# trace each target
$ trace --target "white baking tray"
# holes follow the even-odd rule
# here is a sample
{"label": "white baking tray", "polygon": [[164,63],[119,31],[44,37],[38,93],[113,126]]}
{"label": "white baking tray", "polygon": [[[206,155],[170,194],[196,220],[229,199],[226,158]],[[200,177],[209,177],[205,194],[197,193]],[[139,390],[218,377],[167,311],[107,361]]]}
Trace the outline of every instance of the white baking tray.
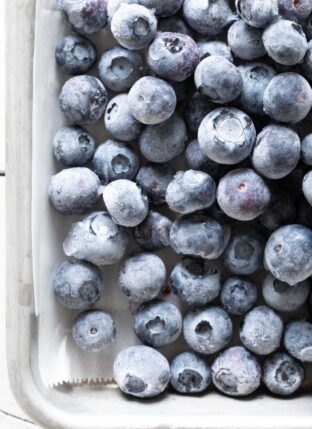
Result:
{"label": "white baking tray", "polygon": [[[114,385],[95,385],[66,386],[55,388],[47,388],[40,378],[37,349],[38,321],[35,315],[32,254],[31,207],[32,114],[33,92],[32,82],[33,72],[33,57],[36,1],[32,0],[12,0],[6,3],[7,43],[7,220],[7,340],[8,368],[13,392],[22,408],[45,428],[82,429],[136,428],[155,429],[312,429],[312,398],[310,393],[302,394],[290,399],[280,399],[261,393],[245,399],[233,399],[211,392],[205,395],[195,397],[167,394],[158,399],[145,401],[140,401],[126,397],[118,391]],[[45,35],[49,38],[49,27]]]}

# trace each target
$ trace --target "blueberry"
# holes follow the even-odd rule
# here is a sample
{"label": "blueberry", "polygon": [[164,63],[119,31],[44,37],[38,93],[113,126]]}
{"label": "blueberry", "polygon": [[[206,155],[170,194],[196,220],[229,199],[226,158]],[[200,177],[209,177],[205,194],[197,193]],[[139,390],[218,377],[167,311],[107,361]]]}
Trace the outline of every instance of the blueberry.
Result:
{"label": "blueberry", "polygon": [[150,210],[147,216],[143,222],[134,229],[134,237],[136,241],[139,245],[145,249],[150,250],[158,250],[162,248],[170,245],[170,239],[169,237],[172,224],[171,220],[165,216],[157,212]]}
{"label": "blueberry", "polygon": [[266,51],[263,44],[262,39],[262,30],[253,27],[249,25],[242,19],[233,23],[229,29],[227,37],[228,43],[234,55],[241,59],[246,60],[253,60],[261,57],[266,55]]}
{"label": "blueberry", "polygon": [[210,260],[217,259],[222,254],[229,239],[229,231],[225,229],[216,221],[202,214],[191,214],[182,216],[173,223],[170,232],[170,239],[171,245],[174,251],[179,254],[183,254]]}
{"label": "blueberry", "polygon": [[301,151],[301,157],[304,163],[307,165],[311,166],[312,164],[312,134],[309,134],[305,136],[306,137],[302,140]]}
{"label": "blueberry", "polygon": [[304,369],[301,364],[286,353],[275,353],[275,354],[266,359],[263,369],[263,382],[270,392],[278,395],[285,396],[293,394],[302,386],[304,379]]}
{"label": "blueberry", "polygon": [[174,343],[179,337],[182,331],[182,317],[180,312],[176,306],[168,302],[160,300],[155,300],[142,304],[134,314],[134,331],[143,344],[157,348]]}
{"label": "blueberry", "polygon": [[253,123],[250,117],[243,112],[235,108],[229,108],[221,107],[210,112],[203,120],[200,125],[198,132],[198,140],[200,148],[204,154],[217,163],[230,165],[239,163],[250,155],[256,138],[256,131]]}
{"label": "blueberry", "polygon": [[219,34],[224,31],[227,26],[236,19],[236,18],[229,6],[228,0],[216,0],[212,2],[208,1],[188,0],[184,0],[183,9],[183,14],[186,21],[190,27],[200,34],[212,36]]}
{"label": "blueberry", "polygon": [[120,179],[110,183],[104,188],[103,197],[105,205],[114,222],[120,225],[128,227],[134,227],[141,223],[146,217],[148,213],[148,200],[146,196],[138,186],[132,181],[125,179]]}
{"label": "blueberry", "polygon": [[93,159],[92,163],[94,171],[105,185],[117,179],[133,179],[139,167],[139,161],[138,157],[129,145],[110,139],[98,146]]}
{"label": "blueberry", "polygon": [[258,217],[258,220],[261,225],[270,231],[273,231],[281,227],[295,222],[297,213],[295,204],[292,197],[288,192],[277,190],[271,190],[271,200],[269,205],[265,212]]}
{"label": "blueberry", "polygon": [[99,310],[90,310],[80,313],[75,319],[72,330],[73,338],[77,346],[82,350],[88,352],[98,352],[103,350],[113,343],[116,335],[116,331],[115,324],[111,316],[106,312]]}
{"label": "blueberry", "polygon": [[143,128],[142,124],[135,119],[132,114],[128,102],[128,94],[119,94],[110,100],[107,105],[105,114],[104,118],[105,126],[106,130],[116,139],[123,141],[130,141],[137,138],[141,133]]}
{"label": "blueberry", "polygon": [[141,398],[147,398],[154,397],[162,393],[169,383],[170,375],[169,364],[166,358],[156,350],[147,346],[137,345],[122,350],[116,357],[113,368],[114,378],[119,388],[125,393],[129,395]]}
{"label": "blueberry", "polygon": [[187,132],[185,123],[181,117],[176,114],[161,124],[146,126],[139,138],[139,145],[142,155],[149,161],[157,163],[165,163],[170,161],[175,158],[183,152],[187,139]]}
{"label": "blueberry", "polygon": [[69,215],[82,213],[91,208],[96,202],[99,196],[99,192],[100,182],[98,178],[90,169],[83,167],[74,167],[72,168],[65,169],[51,177],[48,192],[49,198],[53,207],[63,215]]}
{"label": "blueberry", "polygon": [[192,31],[181,17],[177,16],[170,16],[172,17],[167,17],[159,20],[158,23],[158,31],[179,33],[187,35],[191,37],[192,35]]}
{"label": "blueberry", "polygon": [[300,25],[291,21],[280,19],[270,25],[263,33],[263,44],[269,56],[278,63],[283,65],[292,66],[301,62],[306,54],[307,48],[307,40],[302,28]]}
{"label": "blueberry", "polygon": [[143,76],[143,62],[142,58],[138,52],[128,50],[119,46],[114,47],[105,51],[101,57],[98,66],[99,74],[100,78],[106,87],[116,92],[121,92],[126,91],[131,88],[134,83]]}
{"label": "blueberry", "polygon": [[89,263],[84,261],[71,260],[63,263],[58,269],[54,277],[53,289],[57,301],[67,309],[73,309],[82,310],[97,302],[103,289],[103,286],[101,274],[98,268]]}
{"label": "blueberry", "polygon": [[196,134],[200,125],[205,116],[210,112],[215,109],[216,106],[210,101],[208,99],[205,95],[196,92],[189,101],[186,107],[184,114],[185,120],[190,131]]}
{"label": "blueberry", "polygon": [[79,259],[83,259],[97,265],[109,265],[118,262],[124,255],[127,249],[129,241],[129,234],[127,230],[115,224],[107,212],[94,212],[80,221],[73,224],[64,242],[63,247],[64,252],[67,256],[71,256]]}
{"label": "blueberry", "polygon": [[263,106],[263,98],[265,90],[271,80],[276,74],[275,70],[270,66],[266,64],[262,63],[250,63],[248,64],[244,64],[238,67],[241,74],[243,80],[243,84],[242,91],[239,98],[239,102],[244,110],[252,114],[264,115]]}
{"label": "blueberry", "polygon": [[79,0],[78,2],[75,0],[58,0],[58,8],[66,19],[74,31],[83,35],[88,35],[96,33],[106,26],[107,22],[107,0]]}
{"label": "blueberry", "polygon": [[247,313],[242,324],[240,331],[240,339],[242,343],[246,348],[255,353],[261,355],[266,355],[271,353],[277,349],[280,345],[283,332],[283,322],[280,316],[272,309],[266,306],[259,306]]}
{"label": "blueberry", "polygon": [[83,166],[91,160],[95,151],[95,140],[84,128],[76,126],[66,127],[62,127],[55,135],[53,141],[53,152],[56,159],[59,163],[66,167],[76,167]]}
{"label": "blueberry", "polygon": [[162,78],[167,80],[179,82],[185,80],[193,74],[196,67],[199,62],[199,52],[196,44],[192,38],[186,35],[170,32],[159,32],[154,40],[149,47],[147,55],[147,62],[152,71]]}
{"label": "blueberry", "polygon": [[190,169],[202,171],[206,172],[214,178],[218,179],[224,175],[226,167],[213,161],[204,154],[199,145],[198,140],[192,140],[187,147],[185,154],[186,163]]}
{"label": "blueberry", "polygon": [[286,19],[297,22],[301,22],[307,20],[312,11],[312,4],[310,0],[278,0],[278,5],[279,15]]}
{"label": "blueberry", "polygon": [[59,98],[61,111],[71,121],[78,124],[92,124],[98,121],[103,114],[107,103],[107,92],[101,81],[92,76],[84,75],[80,75],[69,79],[64,85]]}
{"label": "blueberry", "polygon": [[255,219],[266,210],[270,202],[271,195],[269,189],[263,179],[251,169],[244,168],[246,169],[237,169],[233,170],[221,179],[217,188],[217,200],[220,207],[227,215],[237,220],[243,221],[247,221]]}
{"label": "blueberry", "polygon": [[57,44],[56,48],[55,53],[56,60],[58,65],[64,73],[73,75],[77,75],[85,73],[94,65],[97,56],[96,49],[95,45],[88,39],[84,37],[77,35],[67,35],[62,38]]}
{"label": "blueberry", "polygon": [[308,48],[306,54],[302,63],[302,72],[305,76],[311,83],[312,79],[312,40],[310,40],[308,44]]}
{"label": "blueberry", "polygon": [[266,27],[272,20],[278,16],[278,9],[276,0],[236,0],[236,7],[237,11],[241,17],[245,20],[247,24],[257,28]]}
{"label": "blueberry", "polygon": [[157,297],[160,293],[165,283],[166,277],[166,269],[164,263],[157,255],[147,252],[137,254],[126,259],[121,268],[119,276],[119,284],[121,291],[129,301],[139,303],[147,302]]}
{"label": "blueberry", "polygon": [[140,0],[108,0],[107,7],[108,22],[110,23],[115,13],[123,3],[132,4],[139,4],[141,3]]}
{"label": "blueberry", "polygon": [[145,76],[137,81],[132,87],[128,95],[128,101],[130,109],[134,117],[140,122],[147,125],[153,125],[161,123],[171,117],[175,110],[176,104],[177,102],[175,93],[171,85],[170,85],[164,80],[151,76]]}
{"label": "blueberry", "polygon": [[199,92],[207,97],[215,103],[221,104],[228,103],[236,99],[241,94],[243,83],[241,75],[237,67],[233,64],[224,58],[219,56],[211,56],[202,60],[196,68],[194,77],[196,86]]}
{"label": "blueberry", "polygon": [[122,3],[113,16],[111,22],[111,30],[113,35],[119,44],[124,47],[131,50],[138,50],[147,46],[155,36],[157,27],[157,21],[154,15],[154,12],[149,10],[143,6],[136,4],[132,4]]}
{"label": "blueberry", "polygon": [[175,174],[175,170],[170,166],[166,164],[162,164],[162,165],[150,163],[145,165],[140,168],[138,173],[136,177],[136,182],[147,195],[152,204],[157,205],[164,205],[165,201],[166,191],[169,184],[173,178]]}
{"label": "blueberry", "polygon": [[184,257],[181,261],[176,264],[171,273],[170,279],[173,292],[184,302],[188,305],[193,306],[202,306],[207,304],[219,296],[221,288],[221,273],[217,266],[210,262],[201,259],[197,259],[188,257]]}
{"label": "blueberry", "polygon": [[176,356],[170,363],[170,383],[174,390],[180,393],[185,393],[190,394],[204,392],[211,383],[211,371],[209,365],[198,355],[192,352],[185,352]]}
{"label": "blueberry", "polygon": [[156,10],[155,11],[156,15],[163,17],[170,16],[176,14],[181,7],[183,3],[184,0],[172,0],[168,2],[169,1],[149,0],[140,0],[140,4],[146,7],[147,8]]}
{"label": "blueberry", "polygon": [[239,346],[228,348],[215,359],[211,368],[212,372],[212,380],[217,389],[223,393],[230,396],[246,396],[251,394],[257,390],[260,385],[261,379],[261,368],[255,356],[243,347]]}
{"label": "blueberry", "polygon": [[275,231],[270,237],[266,245],[265,252],[265,264],[267,268],[275,278],[287,283],[293,285],[305,280],[312,275],[312,230],[304,226],[295,224],[282,227]]}
{"label": "blueberry", "polygon": [[308,321],[303,319],[290,322],[285,328],[284,341],[284,346],[288,353],[295,358],[303,362],[312,362],[312,324]]}
{"label": "blueberry", "polygon": [[255,170],[260,174],[270,179],[280,179],[288,175],[296,166],[300,158],[301,144],[300,139],[297,133],[291,129],[280,125],[269,125],[263,129],[257,137],[252,157],[252,163]]}
{"label": "blueberry", "polygon": [[196,351],[203,354],[212,354],[219,351],[227,345],[231,338],[233,328],[231,319],[228,315],[222,308],[214,306],[201,309],[197,309],[190,312],[185,316],[183,324],[183,331],[185,340],[190,347]]}
{"label": "blueberry", "polygon": [[310,285],[307,280],[291,286],[289,284],[276,279],[269,272],[265,278],[262,285],[262,293],[266,303],[271,307],[276,310],[282,312],[291,312],[300,309],[307,300],[309,295],[310,289]]}
{"label": "blueberry", "polygon": [[229,47],[225,42],[217,40],[199,40],[201,41],[197,42],[197,46],[199,50],[200,60],[202,60],[207,57],[210,56],[218,56],[222,57],[231,62],[233,62],[233,57],[231,51]]}
{"label": "blueberry", "polygon": [[265,244],[265,240],[255,228],[247,225],[240,224],[232,228],[232,234],[229,243],[224,252],[223,257],[223,261],[226,268],[234,274],[243,275],[250,275],[254,273],[263,266],[263,257]]}
{"label": "blueberry", "polygon": [[225,310],[229,313],[235,315],[242,315],[249,311],[253,307],[256,302],[258,298],[258,294],[257,289],[255,283],[246,277],[231,277],[224,282],[220,296],[222,304]]}
{"label": "blueberry", "polygon": [[312,171],[310,171],[304,176],[303,180],[303,184],[302,187],[304,195],[309,204],[312,206]]}

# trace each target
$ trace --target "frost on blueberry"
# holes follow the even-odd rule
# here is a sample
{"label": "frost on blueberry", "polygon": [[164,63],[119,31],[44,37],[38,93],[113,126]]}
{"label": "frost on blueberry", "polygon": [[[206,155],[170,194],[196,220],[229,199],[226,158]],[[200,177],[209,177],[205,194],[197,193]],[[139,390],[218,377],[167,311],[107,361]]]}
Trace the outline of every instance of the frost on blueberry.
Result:
{"label": "frost on blueberry", "polygon": [[175,174],[175,170],[170,166],[166,164],[156,164],[151,163],[144,165],[140,168],[136,177],[136,182],[147,195],[151,203],[155,205],[164,205],[165,201],[166,191],[169,184],[173,178]]}
{"label": "frost on blueberry", "polygon": [[286,326],[284,336],[284,346],[287,352],[292,356],[302,362],[312,362],[312,324],[308,321],[303,319],[301,320],[296,320],[291,322]]}
{"label": "frost on blueberry", "polygon": [[107,7],[108,22],[110,23],[115,13],[123,3],[132,4],[140,4],[140,0],[108,0]]}
{"label": "frost on blueberry", "polygon": [[310,0],[278,0],[278,7],[279,15],[285,19],[288,19],[292,21],[299,22],[304,22],[308,18],[312,11],[312,4]]}
{"label": "frost on blueberry", "polygon": [[245,21],[245,22],[251,26],[258,28],[266,27],[270,22],[278,16],[278,11],[277,0],[235,0],[236,8],[238,13]]}
{"label": "frost on blueberry", "polygon": [[142,223],[135,227],[134,232],[134,237],[137,243],[142,247],[147,250],[158,250],[162,248],[170,245],[170,239],[169,237],[172,224],[171,220],[165,216],[157,212],[150,210],[148,215]]}
{"label": "frost on blueberry", "polygon": [[311,166],[312,164],[312,134],[307,134],[302,141],[301,148],[301,158],[303,162],[307,165]]}
{"label": "frost on blueberry", "polygon": [[210,56],[218,56],[222,57],[231,62],[233,62],[233,58],[230,47],[224,42],[223,41],[215,40],[205,40],[203,39],[197,42],[197,46],[199,50],[200,60],[202,60],[207,57]]}
{"label": "frost on blueberry", "polygon": [[164,17],[173,15],[177,13],[181,7],[183,3],[184,0],[174,0],[166,1],[160,0],[162,1],[156,0],[140,0],[140,4],[144,6],[149,9],[154,9],[156,14],[156,15]]}
{"label": "frost on blueberry", "polygon": [[88,39],[79,35],[67,35],[62,38],[58,43],[56,47],[55,54],[56,60],[58,65],[64,73],[68,74],[75,75],[86,73],[90,69],[91,69],[95,62],[97,57],[96,48],[94,44]]}
{"label": "frost on blueberry", "polygon": [[226,311],[231,314],[236,315],[241,315],[245,313],[250,310],[254,305],[257,300],[258,296],[257,287],[253,281],[246,277],[232,277],[227,279],[223,285],[220,297],[223,306]]}
{"label": "frost on blueberry", "polygon": [[262,39],[262,32],[260,29],[249,26],[244,20],[239,20],[234,22],[229,29],[227,39],[228,37],[228,44],[234,55],[241,59],[250,61],[261,57],[266,55],[266,51],[263,44]]}
{"label": "frost on blueberry", "polygon": [[188,102],[184,113],[184,117],[188,127],[192,132],[196,134],[201,123],[205,116],[210,112],[215,109],[216,106],[204,95],[196,92],[191,98]]}

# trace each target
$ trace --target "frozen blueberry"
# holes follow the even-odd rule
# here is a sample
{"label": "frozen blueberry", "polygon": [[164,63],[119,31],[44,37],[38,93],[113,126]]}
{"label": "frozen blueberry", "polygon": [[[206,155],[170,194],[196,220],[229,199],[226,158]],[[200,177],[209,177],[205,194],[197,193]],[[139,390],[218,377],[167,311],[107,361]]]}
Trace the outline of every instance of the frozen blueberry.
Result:
{"label": "frozen blueberry", "polygon": [[291,312],[300,309],[307,300],[309,295],[310,289],[310,283],[306,280],[295,285],[290,286],[289,284],[281,281],[275,278],[269,273],[268,273],[265,278],[262,285],[262,292],[265,302],[271,307],[278,311],[283,312]]}
{"label": "frozen blueberry", "polygon": [[146,126],[139,138],[139,147],[142,154],[149,161],[157,163],[165,163],[170,161],[182,153],[185,148],[185,146],[187,139],[187,132],[185,123],[181,117],[175,114],[162,124]]}
{"label": "frozen blueberry", "polygon": [[160,293],[165,283],[166,277],[166,269],[164,263],[157,255],[147,252],[137,254],[126,259],[121,268],[119,276],[119,284],[121,291],[129,301],[139,303],[147,302],[157,297]]}
{"label": "frozen blueberry", "polygon": [[142,343],[152,347],[157,348],[174,343],[179,337],[182,331],[182,317],[180,312],[176,306],[168,302],[160,300],[154,300],[143,304],[138,308],[134,315],[134,331]]}
{"label": "frozen blueberry", "polygon": [[145,219],[141,224],[135,227],[134,232],[134,237],[137,243],[142,247],[148,250],[158,250],[162,248],[170,245],[170,231],[172,224],[171,220],[165,216],[157,212],[150,210],[147,217]]}
{"label": "frozen blueberry", "polygon": [[224,176],[226,167],[213,161],[204,154],[199,145],[198,140],[193,140],[188,145],[185,153],[185,157],[188,167],[194,170],[204,171],[210,175],[214,178],[218,178]]}
{"label": "frozen blueberry", "polygon": [[148,201],[147,197],[135,183],[126,179],[119,179],[110,183],[104,188],[103,197],[105,205],[114,222],[120,225],[128,227],[134,227],[141,223],[146,217],[148,213]]}
{"label": "frozen blueberry", "polygon": [[263,106],[263,98],[265,90],[271,80],[276,74],[275,70],[270,66],[266,64],[262,63],[251,63],[249,64],[244,64],[238,67],[241,74],[243,80],[243,84],[242,91],[239,98],[239,101],[243,109],[251,114],[264,115]]}
{"label": "frozen blueberry", "polygon": [[263,44],[262,39],[262,30],[253,27],[249,25],[242,19],[233,23],[230,28],[228,32],[227,38],[229,46],[234,54],[239,58],[245,60],[253,60],[262,56],[266,55],[266,51]]}
{"label": "frozen blueberry", "polygon": [[312,362],[312,323],[306,320],[301,320],[291,321],[285,328],[284,341],[284,346],[288,353],[294,357],[302,362]]}
{"label": "frozen blueberry", "polygon": [[68,256],[74,257],[78,259],[83,259],[99,266],[104,265],[110,265],[119,261],[124,255],[127,249],[129,242],[129,233],[126,229],[115,224],[107,212],[94,212],[80,221],[73,224],[64,242],[63,247],[64,253]]}
{"label": "frozen blueberry", "polygon": [[49,198],[54,208],[62,214],[65,215],[69,215],[82,213],[91,208],[96,202],[99,196],[99,192],[100,182],[98,178],[90,169],[83,167],[75,167],[71,168],[65,169],[51,177],[48,192]]}
{"label": "frozen blueberry", "polygon": [[170,16],[176,14],[181,7],[183,3],[184,0],[176,0],[166,1],[160,0],[162,1],[156,0],[140,0],[140,4],[146,7],[147,8],[156,10],[155,11],[156,15],[163,17]]}
{"label": "frozen blueberry", "polygon": [[110,23],[115,13],[123,3],[132,4],[139,4],[142,2],[139,0],[108,0],[107,7],[108,22]]}
{"label": "frozen blueberry", "polygon": [[230,234],[229,229],[224,229],[220,223],[202,214],[191,214],[182,216],[173,223],[170,232],[170,239],[171,245],[174,251],[179,254],[183,254],[210,260],[216,259],[223,253],[224,249],[228,242]]}
{"label": "frozen blueberry", "polygon": [[294,393],[302,386],[304,379],[304,369],[301,364],[286,353],[275,353],[275,354],[266,359],[263,369],[263,381],[268,390],[277,395],[287,396]]}
{"label": "frozen blueberry", "polygon": [[89,263],[84,261],[71,260],[63,263],[58,269],[54,277],[53,289],[57,301],[66,308],[73,309],[82,310],[97,302],[103,289],[103,284],[101,274],[98,268]]}
{"label": "frozen blueberry", "polygon": [[87,72],[94,64],[96,60],[97,55],[95,45],[88,39],[79,35],[67,35],[62,38],[58,43],[56,47],[55,54],[56,59],[57,63],[61,69],[64,73],[74,75],[83,74]]}
{"label": "frozen blueberry", "polygon": [[210,101],[208,99],[205,95],[196,92],[189,101],[186,107],[184,114],[185,119],[188,127],[193,133],[197,133],[200,125],[205,116],[210,112],[215,109],[216,106]]}
{"label": "frozen blueberry", "polygon": [[251,394],[259,388],[261,380],[261,368],[255,356],[243,347],[239,346],[228,348],[215,359],[211,368],[212,372],[212,380],[217,389],[223,393],[230,396],[246,396]]}
{"label": "frozen blueberry", "polygon": [[222,57],[231,62],[233,62],[233,57],[231,51],[229,47],[225,42],[217,40],[199,40],[201,41],[197,42],[197,46],[199,50],[200,60],[202,60],[207,57],[210,56],[218,56]]}
{"label": "frozen blueberry", "polygon": [[184,257],[181,261],[176,264],[171,273],[170,278],[172,289],[173,291],[182,301],[191,306],[202,306],[207,304],[219,296],[221,288],[221,273],[217,266],[210,262],[201,259],[197,259],[188,257]]}
{"label": "frozen blueberry", "polygon": [[305,118],[309,112],[312,106],[312,90],[308,82],[300,75],[296,73],[289,72],[277,75],[271,80],[264,93],[263,103],[265,113],[277,121],[284,122],[295,123],[299,122]]}
{"label": "frozen blueberry", "polygon": [[209,365],[198,355],[192,352],[185,352],[176,356],[170,363],[170,383],[174,390],[180,393],[184,393],[189,394],[204,392],[211,383],[211,371]]}
{"label": "frozen blueberry", "polygon": [[228,245],[223,254],[223,261],[226,268],[234,274],[243,275],[250,275],[254,273],[263,266],[263,257],[265,244],[265,240],[256,229],[248,225],[242,225],[238,225],[232,228],[232,234]]}
{"label": "frozen blueberry", "polygon": [[232,277],[227,279],[223,285],[220,297],[223,306],[228,313],[235,315],[242,315],[249,311],[253,307],[256,302],[258,298],[258,294],[257,289],[255,283],[246,277]]}
{"label": "frozen blueberry", "polygon": [[95,151],[95,140],[84,128],[76,126],[66,127],[62,127],[55,135],[53,141],[53,152],[55,157],[58,162],[66,167],[76,167],[83,166],[91,160]]}
{"label": "frozen blueberry", "polygon": [[242,343],[246,348],[255,353],[261,355],[266,355],[271,353],[277,349],[280,345],[283,332],[283,322],[280,316],[272,309],[266,306],[259,306],[247,313],[242,324],[240,331],[240,339]]}
{"label": "frozen blueberry", "polygon": [[306,137],[302,140],[301,151],[301,158],[305,164],[311,166],[312,164],[312,134],[309,134],[305,136]]}
{"label": "frozen blueberry", "polygon": [[228,315],[222,308],[213,306],[194,310],[186,314],[183,324],[183,331],[185,340],[190,347],[199,353],[206,354],[212,354],[219,351],[227,345],[231,338],[233,328],[231,319]]}
{"label": "frozen blueberry", "polygon": [[150,347],[141,345],[136,345],[122,350],[117,356],[115,360],[113,370],[114,374],[114,378],[119,388],[125,393],[129,395],[141,398],[148,398],[157,396],[163,392],[169,383],[170,373],[169,364],[167,360],[162,354]]}
{"label": "frozen blueberry", "polygon": [[149,10],[143,6],[136,4],[132,4],[122,3],[113,16],[111,22],[111,30],[113,35],[119,44],[124,47],[131,50],[138,50],[144,48],[152,41],[155,36],[157,28],[157,21],[154,15],[154,11]]}
{"label": "frozen blueberry", "polygon": [[131,88],[134,83],[143,76],[143,62],[142,58],[138,52],[128,50],[119,46],[114,47],[105,51],[101,57],[98,66],[99,74],[100,78],[106,87],[116,92],[121,92],[126,91]]}
{"label": "frozen blueberry", "polygon": [[223,107],[214,110],[207,115],[201,123],[198,132],[198,140],[200,148],[204,154],[217,163],[230,165],[238,163],[248,157],[252,151],[256,136],[256,130],[250,117],[243,112],[235,108],[227,108]]}
{"label": "frozen blueberry", "polygon": [[297,205],[297,215],[296,222],[291,222],[294,223],[300,224],[312,229],[312,207],[307,201],[304,196],[298,200]]}
{"label": "frozen blueberry", "polygon": [[58,0],[58,8],[66,19],[74,31],[83,35],[88,35],[96,33],[106,26],[107,22],[107,0]]}
{"label": "frozen blueberry", "polygon": [[308,44],[308,48],[306,54],[302,63],[302,68],[301,66],[302,72],[305,76],[311,83],[312,79],[312,40],[310,40]]}
{"label": "frozen blueberry", "polygon": [[303,193],[306,199],[311,206],[312,206],[312,171],[310,171],[304,176],[303,181],[303,186],[302,184]]}
{"label": "frozen blueberry", "polygon": [[288,225],[280,228],[271,235],[266,245],[264,257],[265,257],[265,264],[267,268],[275,278],[287,283],[293,285],[305,280],[312,275],[312,230],[304,226],[295,224],[293,225]]}
{"label": "frozen blueberry", "polygon": [[228,0],[201,1],[195,0],[184,0],[183,9],[184,18],[189,25],[191,27],[200,34],[212,36],[219,34],[231,23],[237,19],[230,8]]}
{"label": "frozen blueberry", "polygon": [[278,16],[277,0],[236,0],[236,7],[237,11],[242,18],[250,25],[257,28],[266,27],[272,20]]}
{"label": "frozen blueberry", "polygon": [[174,89],[164,80],[151,76],[145,76],[137,81],[132,87],[128,95],[128,101],[130,109],[134,117],[140,122],[147,125],[154,125],[166,121],[174,113],[177,101]]}
{"label": "frozen blueberry", "polygon": [[290,66],[300,63],[303,59],[307,50],[307,40],[302,28],[300,25],[291,21],[281,19],[271,24],[263,33],[263,44],[269,56],[275,61],[280,64]]}
{"label": "frozen blueberry", "polygon": [[196,44],[192,38],[186,35],[172,32],[159,32],[154,40],[149,47],[147,54],[147,62],[152,71],[162,78],[167,80],[179,82],[185,80],[192,75],[199,61],[199,52]]}
{"label": "frozen blueberry", "polygon": [[170,166],[166,164],[159,165],[150,163],[145,165],[140,168],[138,173],[136,177],[136,182],[147,195],[152,204],[157,205],[164,205],[165,201],[166,191],[169,184],[173,178],[175,174],[175,170]]}
{"label": "frozen blueberry", "polygon": [[187,35],[191,37],[192,35],[192,31],[181,17],[177,16],[171,16],[159,20],[158,23],[158,31],[179,33]]}
{"label": "frozen blueberry", "polygon": [[287,191],[275,190],[271,190],[271,200],[269,205],[265,212],[258,217],[258,220],[260,224],[270,231],[274,231],[282,226],[294,223],[296,219],[297,212],[295,203],[292,196]]}
{"label": "frozen blueberry", "polygon": [[279,179],[288,175],[296,166],[300,158],[301,142],[297,133],[291,129],[280,125],[269,125],[263,129],[257,137],[252,156],[252,163],[255,170],[264,177],[271,179]]}
{"label": "frozen blueberry", "polygon": [[200,210],[210,207],[215,202],[216,186],[214,179],[209,175],[201,171],[189,170],[187,171],[181,171],[177,172],[173,179],[168,185],[166,193],[166,202],[171,210],[183,214],[191,213]]}
{"label": "frozen blueberry", "polygon": [[278,5],[279,15],[286,19],[297,22],[302,22],[306,20],[309,16],[312,11],[312,4],[310,0],[278,0]]}
{"label": "frozen blueberry", "polygon": [[246,169],[234,169],[220,180],[217,190],[217,200],[220,207],[227,215],[237,220],[246,221],[252,220],[256,218],[266,210],[270,202],[271,195],[269,189],[263,179],[251,169],[244,168]]}
{"label": "frozen blueberry", "polygon": [[100,80],[92,76],[85,75],[81,75],[69,79],[64,85],[59,98],[61,111],[71,121],[78,124],[92,124],[98,121],[103,114],[107,103],[107,92]]}
{"label": "frozen blueberry", "polygon": [[142,124],[135,119],[132,114],[128,102],[128,94],[119,94],[110,100],[107,106],[104,118],[105,126],[106,130],[116,139],[123,141],[130,141],[136,139],[141,133],[143,128]]}
{"label": "frozen blueberry", "polygon": [[236,99],[241,94],[243,83],[241,75],[237,67],[233,64],[224,58],[219,56],[211,56],[202,60],[196,68],[194,77],[196,86],[199,92],[207,97],[215,103],[221,104],[228,103]]}

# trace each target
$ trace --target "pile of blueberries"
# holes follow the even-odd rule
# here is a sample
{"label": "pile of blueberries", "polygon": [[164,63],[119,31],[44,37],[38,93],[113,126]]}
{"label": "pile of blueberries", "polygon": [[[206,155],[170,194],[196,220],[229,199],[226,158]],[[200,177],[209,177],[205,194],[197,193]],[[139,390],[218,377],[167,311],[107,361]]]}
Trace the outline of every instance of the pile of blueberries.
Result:
{"label": "pile of blueberries", "polygon": [[[56,49],[56,61],[62,72],[74,76],[67,80],[60,93],[60,108],[70,124],[57,132],[53,142],[54,157],[65,168],[51,178],[48,194],[53,207],[63,215],[84,214],[80,221],[73,223],[63,244],[64,253],[70,258],[57,271],[54,281],[55,298],[66,308],[80,311],[72,330],[75,343],[84,351],[97,352],[109,346],[116,336],[115,323],[110,314],[93,307],[102,295],[103,281],[99,267],[122,262],[119,278],[120,296],[134,304],[133,325],[137,337],[143,344],[126,348],[117,355],[114,365],[114,379],[123,392],[140,398],[153,397],[163,392],[169,383],[175,391],[188,394],[202,392],[212,383],[222,393],[233,396],[246,396],[256,391],[262,382],[273,394],[290,395],[297,391],[305,381],[304,363],[312,362],[312,324],[304,315],[312,311],[310,284],[312,267],[312,88],[312,0],[236,0],[235,5],[227,0],[59,0],[59,9],[75,33],[60,39]],[[97,48],[88,37],[106,27],[101,37],[113,37],[118,44],[102,53],[98,63],[98,78],[86,73],[97,63]],[[170,363],[157,349],[174,343],[182,334],[189,350],[176,356]],[[90,132],[81,126],[95,124],[104,115],[104,127],[112,137],[97,146]],[[169,274],[162,260],[155,252],[169,245],[182,258]],[[133,240],[141,250],[129,255],[130,244]],[[184,315],[170,298],[173,294],[179,298]],[[169,282],[172,294],[164,294]]]}

